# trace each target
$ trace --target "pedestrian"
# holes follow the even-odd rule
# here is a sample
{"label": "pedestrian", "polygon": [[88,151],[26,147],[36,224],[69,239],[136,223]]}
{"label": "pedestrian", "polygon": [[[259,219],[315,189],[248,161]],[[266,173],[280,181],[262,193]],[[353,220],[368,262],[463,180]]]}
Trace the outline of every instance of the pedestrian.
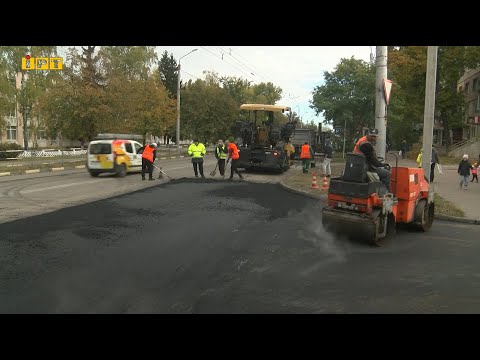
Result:
{"label": "pedestrian", "polygon": [[225,163],[228,152],[228,150],[226,146],[223,141],[223,140],[219,139],[217,147],[216,145],[215,154],[215,155],[219,169],[220,174],[224,179],[225,175]]}
{"label": "pedestrian", "polygon": [[378,135],[378,129],[369,129],[366,135],[359,139],[354,148],[352,153],[358,154],[362,154],[365,156],[368,166],[368,171],[377,173],[380,179],[386,186],[389,192],[391,192],[391,174],[389,170],[385,169],[385,167],[389,168],[390,166],[387,164],[381,163],[377,158],[374,146]]}
{"label": "pedestrian", "polygon": [[472,179],[471,181],[472,183],[475,178],[477,183],[479,182],[478,179],[478,163],[476,162],[474,162],[472,168]]}
{"label": "pedestrian", "polygon": [[422,160],[423,152],[423,148],[421,148],[419,153],[417,157],[416,161],[418,165],[418,168],[422,168]]}
{"label": "pedestrian", "polygon": [[401,144],[400,149],[401,147],[401,153],[402,159],[405,159],[407,151],[407,144],[405,139],[404,139]]}
{"label": "pedestrian", "polygon": [[192,158],[191,162],[192,162],[195,175],[198,179],[198,172],[200,172],[201,177],[205,179],[203,165],[204,160],[203,157],[206,153],[206,149],[204,145],[204,144],[199,142],[198,139],[194,139],[193,143],[191,144],[190,145],[188,149],[188,153]]}
{"label": "pedestrian", "polygon": [[440,164],[439,155],[438,157],[438,152],[434,145],[432,145],[431,165],[430,179],[430,183],[432,183],[434,179],[434,173],[436,164]]}
{"label": "pedestrian", "polygon": [[472,166],[468,160],[468,155],[464,154],[462,159],[459,164],[458,171],[458,173],[460,177],[460,188],[462,188],[463,187],[466,191],[468,188],[468,179],[470,175],[470,170]]}
{"label": "pedestrian", "polygon": [[228,180],[233,180],[233,176],[234,172],[238,175],[241,180],[245,179],[237,169],[239,157],[239,151],[236,145],[236,141],[232,138],[231,138],[225,142],[226,147],[227,145],[228,151],[228,157],[226,163],[228,164],[229,161],[232,160],[231,167],[231,172],[230,176]]}
{"label": "pedestrian", "polygon": [[153,175],[153,163],[155,162],[156,156],[156,152],[157,144],[155,143],[151,143],[150,145],[146,145],[143,147],[139,149],[137,153],[141,153],[142,157],[142,170],[141,172],[142,180],[147,180],[145,179],[145,175],[148,171],[150,181],[154,180]]}
{"label": "pedestrian", "polygon": [[314,153],[312,147],[307,143],[309,142],[305,142],[304,145],[302,145],[301,149],[300,158],[302,161],[303,169],[303,173],[308,173],[309,166],[311,162],[312,159],[314,159]]}
{"label": "pedestrian", "polygon": [[329,177],[331,177],[331,165],[330,167],[333,152],[333,148],[330,139],[326,139],[325,144],[324,153],[323,166],[323,170],[324,176]]}

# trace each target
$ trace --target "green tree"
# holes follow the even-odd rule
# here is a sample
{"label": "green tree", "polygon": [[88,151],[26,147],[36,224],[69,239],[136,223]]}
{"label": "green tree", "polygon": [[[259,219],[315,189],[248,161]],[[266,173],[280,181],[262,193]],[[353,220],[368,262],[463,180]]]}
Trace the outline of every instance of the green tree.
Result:
{"label": "green tree", "polygon": [[247,100],[253,103],[266,104],[273,105],[282,98],[283,90],[279,87],[270,82],[263,82],[258,84],[254,84],[252,87],[253,98]]}
{"label": "green tree", "polygon": [[207,80],[198,80],[194,82],[189,82],[186,87],[182,92],[182,106],[181,110],[182,118],[182,132],[185,138],[198,137],[201,141],[215,143],[218,139],[223,138],[229,135],[237,117],[238,111],[238,106],[236,102],[229,94],[226,90],[222,88],[211,77]]}
{"label": "green tree", "polygon": [[159,78],[162,83],[168,91],[171,98],[176,98],[177,91],[178,75],[178,64],[174,56],[166,51],[164,51],[158,63],[158,70]]}
{"label": "green tree", "polygon": [[107,78],[111,76],[120,74],[131,80],[136,79],[142,79],[146,80],[153,71],[153,67],[157,60],[157,56],[154,47],[150,46],[107,46],[100,49],[99,54],[103,62],[103,69],[105,70]]}
{"label": "green tree", "polygon": [[325,85],[315,87],[312,93],[313,96],[310,107],[316,112],[316,116],[323,112],[324,119],[324,123],[330,124],[334,127],[343,129],[346,123],[346,136],[348,144],[353,143],[354,137],[358,135],[364,126],[374,126],[375,84],[375,68],[364,61],[353,58],[347,59],[341,59],[340,63],[336,66],[333,72],[324,72]]}

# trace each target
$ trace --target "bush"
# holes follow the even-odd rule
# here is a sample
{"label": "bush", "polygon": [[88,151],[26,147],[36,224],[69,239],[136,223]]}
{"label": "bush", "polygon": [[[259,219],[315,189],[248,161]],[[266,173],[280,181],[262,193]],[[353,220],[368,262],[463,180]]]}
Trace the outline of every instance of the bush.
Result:
{"label": "bush", "polygon": [[22,152],[11,152],[7,153],[6,151],[9,150],[21,150],[24,148],[20,145],[15,143],[3,143],[1,144],[0,145],[0,160],[4,160],[7,158],[15,158]]}

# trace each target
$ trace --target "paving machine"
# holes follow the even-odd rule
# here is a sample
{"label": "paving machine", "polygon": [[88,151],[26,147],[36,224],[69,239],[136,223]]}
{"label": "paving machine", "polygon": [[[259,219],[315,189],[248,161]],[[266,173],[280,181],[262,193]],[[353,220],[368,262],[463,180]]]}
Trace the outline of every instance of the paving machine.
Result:
{"label": "paving machine", "polygon": [[[346,163],[343,175],[337,178],[332,178],[329,185],[327,202],[322,211],[322,224],[326,230],[338,235],[345,235],[350,238],[357,239],[376,246],[381,246],[391,239],[396,233],[397,224],[408,224],[422,231],[427,231],[432,225],[434,217],[434,193],[425,176],[422,168],[398,167],[398,155],[396,159],[396,166],[391,169],[388,165],[386,169],[391,170],[391,185],[392,193],[388,192],[387,187],[379,179],[377,174],[368,171],[368,166],[365,157],[361,154],[348,153],[346,157]],[[383,158],[377,158],[382,162]]]}

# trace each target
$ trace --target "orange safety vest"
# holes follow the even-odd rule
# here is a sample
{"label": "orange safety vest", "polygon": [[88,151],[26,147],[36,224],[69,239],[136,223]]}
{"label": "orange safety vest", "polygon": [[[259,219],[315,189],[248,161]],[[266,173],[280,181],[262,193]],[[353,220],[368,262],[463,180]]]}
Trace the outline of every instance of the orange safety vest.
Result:
{"label": "orange safety vest", "polygon": [[230,159],[235,160],[239,158],[239,152],[237,147],[234,143],[230,143],[229,146]]}
{"label": "orange safety vest", "polygon": [[311,157],[310,150],[310,146],[306,144],[305,144],[303,145],[302,145],[300,157],[302,159],[310,159]]}
{"label": "orange safety vest", "polygon": [[142,158],[144,158],[149,161],[153,163],[153,152],[155,151],[154,148],[149,145],[146,145],[142,153]]}
{"label": "orange safety vest", "polygon": [[360,146],[364,143],[368,142],[367,137],[368,136],[364,136],[358,140],[353,150],[353,153],[359,154],[363,154],[364,153],[360,150]]}

